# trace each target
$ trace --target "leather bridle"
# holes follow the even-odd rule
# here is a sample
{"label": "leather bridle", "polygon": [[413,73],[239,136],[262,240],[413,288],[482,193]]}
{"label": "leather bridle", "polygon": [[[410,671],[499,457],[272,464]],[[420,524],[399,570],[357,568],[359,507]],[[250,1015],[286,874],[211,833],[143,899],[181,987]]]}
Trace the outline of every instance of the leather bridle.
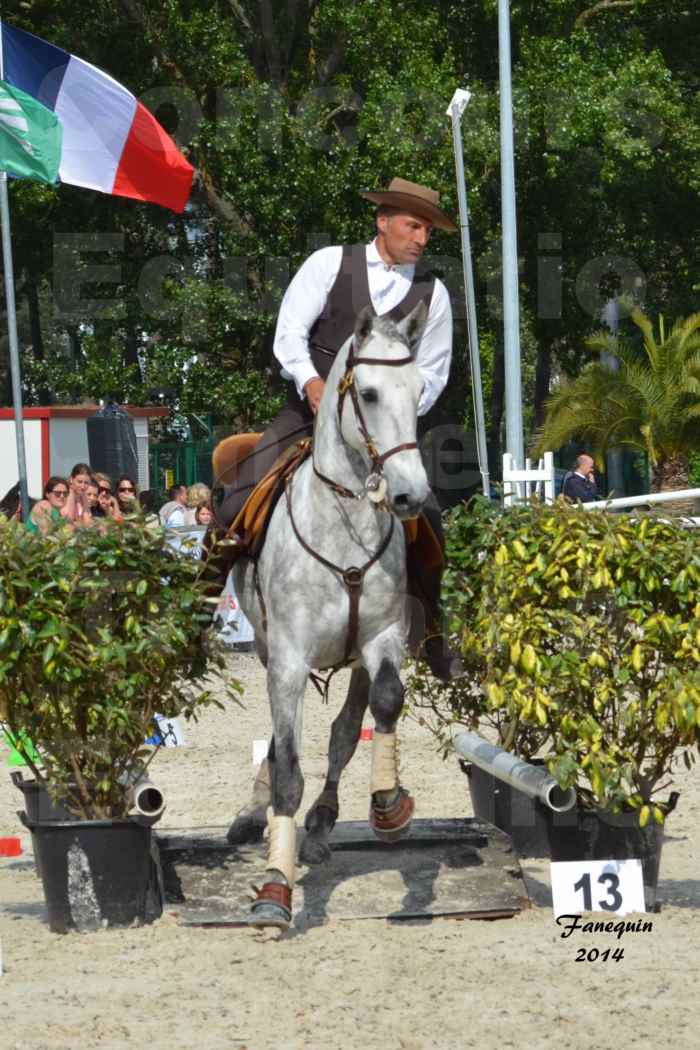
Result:
{"label": "leather bridle", "polygon": [[417,442],[402,443],[381,454],[368,431],[359,400],[354,370],[357,365],[366,364],[397,367],[412,363],[414,359],[410,356],[391,360],[369,357],[355,357],[353,341],[347,355],[345,371],[337,386],[338,400],[337,404],[338,424],[342,425],[342,416],[346,395],[350,395],[354,410],[357,424],[372,465],[372,471],[366,480],[364,489],[358,492],[353,491],[339,484],[321,473],[313,462],[313,469],[317,477],[344,498],[361,499],[375,492],[383,480],[383,466],[390,457],[398,452],[418,448]]}
{"label": "leather bridle", "polygon": [[[399,452],[418,448],[416,441],[403,443],[380,454],[367,428],[361,408],[356,386],[354,368],[361,364],[385,365],[396,367],[414,362],[411,356],[388,361],[381,358],[354,357],[354,343],[350,344],[345,371],[338,385],[338,422],[342,424],[342,413],[346,395],[350,395],[359,429],[372,464],[372,471],[366,480],[364,489],[358,493],[345,488],[319,472],[312,459],[314,473],[337,494],[347,498],[360,499],[377,492],[384,483],[383,466],[390,457]],[[348,628],[343,659],[328,669],[332,672],[325,683],[324,698],[327,699],[330,678],[336,671],[350,662],[351,654],[356,642],[359,624],[359,602],[365,575],[387,549],[393,535],[395,517],[390,517],[389,528],[378,549],[362,567],[351,566],[347,568],[339,566],[322,556],[309,545],[301,535],[294,519],[292,507],[292,489],[293,473],[287,479],[285,490],[287,508],[291,524],[296,538],[305,551],[330,570],[340,576],[348,592],[349,604]],[[374,501],[377,506],[384,500],[382,496],[378,501],[375,494]],[[312,679],[317,686],[316,676],[312,675]]]}

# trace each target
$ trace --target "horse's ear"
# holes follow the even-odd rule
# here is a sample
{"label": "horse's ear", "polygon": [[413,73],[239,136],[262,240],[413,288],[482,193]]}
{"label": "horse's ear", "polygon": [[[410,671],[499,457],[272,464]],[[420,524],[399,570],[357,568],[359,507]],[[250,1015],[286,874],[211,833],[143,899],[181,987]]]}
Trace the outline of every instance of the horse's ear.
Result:
{"label": "horse's ear", "polygon": [[426,325],[428,316],[428,309],[424,301],[421,300],[408,316],[396,325],[398,329],[406,340],[411,353],[414,356]]}
{"label": "horse's ear", "polygon": [[357,351],[370,335],[375,317],[373,310],[369,305],[361,310],[356,319],[354,334],[354,343]]}

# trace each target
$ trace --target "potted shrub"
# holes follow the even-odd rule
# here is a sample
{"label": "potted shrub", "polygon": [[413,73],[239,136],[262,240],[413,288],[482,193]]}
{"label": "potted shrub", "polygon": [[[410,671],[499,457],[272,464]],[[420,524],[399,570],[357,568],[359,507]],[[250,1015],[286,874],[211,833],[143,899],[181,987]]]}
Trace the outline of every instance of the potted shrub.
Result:
{"label": "potted shrub", "polygon": [[192,718],[205,706],[218,703],[203,680],[208,670],[223,667],[223,657],[203,645],[203,632],[211,617],[198,563],[164,549],[162,533],[127,524],[81,530],[58,529],[46,535],[35,535],[13,522],[0,522],[0,718],[35,778],[71,816],[73,821],[34,824],[51,927],[59,932],[75,924],[81,928],[143,919],[150,873],[150,829],[129,818],[129,781],[145,771],[157,750],[143,743],[153,731],[154,714]]}
{"label": "potted shrub", "polygon": [[478,500],[453,512],[448,532],[447,601],[470,673],[469,679],[445,688],[415,675],[411,691],[420,716],[436,732],[445,750],[454,725],[490,726],[500,745],[528,760],[539,754],[562,788],[575,787],[580,809],[570,820],[550,821],[550,844],[559,860],[580,848],[580,835],[598,839],[600,848],[616,848],[605,841],[609,827],[618,827],[618,838],[630,837],[632,850],[659,849],[661,827],[675,797],[663,800],[677,761],[694,762],[700,741],[700,555],[695,534],[672,520],[584,510],[561,501],[551,507],[533,503],[503,512]]}

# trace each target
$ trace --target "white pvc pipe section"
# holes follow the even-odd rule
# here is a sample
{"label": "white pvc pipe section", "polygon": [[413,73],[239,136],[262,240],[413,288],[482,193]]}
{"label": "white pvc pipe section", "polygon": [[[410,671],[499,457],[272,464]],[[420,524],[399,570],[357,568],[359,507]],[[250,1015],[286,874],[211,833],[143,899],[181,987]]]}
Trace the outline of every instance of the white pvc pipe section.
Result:
{"label": "white pvc pipe section", "polygon": [[144,817],[154,820],[161,816],[165,808],[165,802],[163,794],[159,788],[148,779],[139,779],[129,785],[128,792],[129,808]]}
{"label": "white pvc pipe section", "polygon": [[586,510],[597,509],[615,509],[669,502],[685,499],[700,499],[700,488],[691,488],[693,489],[676,490],[659,493],[650,493],[637,496],[625,497],[587,502],[580,505]]}
{"label": "white pvc pipe section", "polygon": [[565,812],[573,808],[576,803],[576,794],[574,788],[563,790],[547,770],[533,766],[472,732],[462,732],[453,739],[453,746],[460,755],[477,766],[530,797],[538,800],[556,812]]}

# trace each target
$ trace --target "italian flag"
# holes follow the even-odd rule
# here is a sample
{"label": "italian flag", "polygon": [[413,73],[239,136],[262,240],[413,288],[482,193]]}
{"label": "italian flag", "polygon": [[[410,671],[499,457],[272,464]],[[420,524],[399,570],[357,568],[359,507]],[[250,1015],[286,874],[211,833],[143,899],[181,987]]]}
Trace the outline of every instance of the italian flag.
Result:
{"label": "italian flag", "polygon": [[0,169],[17,176],[52,183],[57,182],[62,146],[62,127],[56,115],[27,94],[0,80]]}
{"label": "italian flag", "polygon": [[[159,204],[182,213],[190,193],[194,169],[159,123],[129,90],[100,69],[31,34],[0,22],[3,79],[0,94],[0,166],[12,174],[54,182],[52,163],[57,159],[57,177],[60,182]],[[33,158],[44,157],[41,164]]]}

